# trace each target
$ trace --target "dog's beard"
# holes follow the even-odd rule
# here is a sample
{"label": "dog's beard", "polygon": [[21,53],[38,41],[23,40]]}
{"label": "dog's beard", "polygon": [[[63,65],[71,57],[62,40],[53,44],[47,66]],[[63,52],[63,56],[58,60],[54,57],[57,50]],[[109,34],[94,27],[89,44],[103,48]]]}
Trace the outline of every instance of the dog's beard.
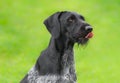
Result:
{"label": "dog's beard", "polygon": [[72,37],[73,41],[76,43],[83,45],[87,43],[89,39],[90,38],[85,38],[87,34],[88,33],[76,33],[78,34],[74,34]]}
{"label": "dog's beard", "polygon": [[92,32],[78,32],[80,33],[70,34],[69,35],[70,41],[71,39],[74,43],[78,43],[78,45],[83,45],[87,44],[90,38],[92,38],[93,34]]}
{"label": "dog's beard", "polygon": [[88,43],[89,39],[90,38],[86,38],[80,37],[82,38],[78,38],[74,39],[75,38],[72,39],[74,43],[77,43],[79,45],[84,45]]}
{"label": "dog's beard", "polygon": [[84,45],[88,42],[89,39],[87,38],[79,38],[77,42],[78,44],[79,46],[79,44]]}

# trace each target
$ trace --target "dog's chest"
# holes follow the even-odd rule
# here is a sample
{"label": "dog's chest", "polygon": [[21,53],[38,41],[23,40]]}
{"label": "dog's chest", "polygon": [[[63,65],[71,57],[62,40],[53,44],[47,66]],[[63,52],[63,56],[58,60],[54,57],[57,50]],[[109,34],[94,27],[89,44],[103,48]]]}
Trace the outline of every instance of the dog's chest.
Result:
{"label": "dog's chest", "polygon": [[32,68],[28,74],[28,77],[29,83],[76,83],[76,77],[74,63],[74,58],[72,52],[68,51],[66,51],[62,57],[61,61],[61,65],[62,69],[61,67],[61,73],[59,74],[53,75],[49,74],[42,76],[39,75],[39,73],[35,68],[35,67]]}
{"label": "dog's chest", "polygon": [[[28,80],[29,80],[29,83],[76,83],[74,75],[75,76],[75,74],[72,74],[70,73],[70,69],[69,68],[66,68],[66,70],[64,71],[64,73],[62,73],[61,75],[49,75],[49,74],[48,75],[40,76],[39,73],[34,67],[29,71],[29,73],[28,73]],[[66,73],[65,73],[66,72]]]}
{"label": "dog's chest", "polygon": [[[62,57],[62,68],[61,75],[63,76],[64,80],[69,81],[68,83],[75,83],[76,79],[76,76],[74,62],[74,57],[72,52],[68,50],[67,50],[63,56]],[[66,81],[65,83],[67,83]]]}

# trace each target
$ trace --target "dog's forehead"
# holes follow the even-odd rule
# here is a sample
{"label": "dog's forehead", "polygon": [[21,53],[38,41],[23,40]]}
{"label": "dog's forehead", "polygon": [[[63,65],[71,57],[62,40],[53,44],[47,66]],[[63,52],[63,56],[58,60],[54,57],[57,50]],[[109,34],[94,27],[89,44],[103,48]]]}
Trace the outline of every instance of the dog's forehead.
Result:
{"label": "dog's forehead", "polygon": [[67,18],[73,15],[77,17],[83,16],[75,12],[65,12],[62,16],[62,18]]}

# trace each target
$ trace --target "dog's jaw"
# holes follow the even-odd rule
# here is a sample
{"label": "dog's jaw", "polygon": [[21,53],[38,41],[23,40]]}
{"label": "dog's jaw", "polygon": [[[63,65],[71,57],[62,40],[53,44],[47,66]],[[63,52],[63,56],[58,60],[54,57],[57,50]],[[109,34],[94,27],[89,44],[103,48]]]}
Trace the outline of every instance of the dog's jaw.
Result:
{"label": "dog's jaw", "polygon": [[91,32],[89,32],[85,37],[79,38],[78,43],[79,44],[83,45],[87,43],[89,39],[93,37],[93,33]]}
{"label": "dog's jaw", "polygon": [[89,39],[93,37],[93,33],[91,32],[87,32],[89,33],[78,33],[72,36],[72,41],[73,39],[74,43],[82,44],[82,45],[87,43]]}

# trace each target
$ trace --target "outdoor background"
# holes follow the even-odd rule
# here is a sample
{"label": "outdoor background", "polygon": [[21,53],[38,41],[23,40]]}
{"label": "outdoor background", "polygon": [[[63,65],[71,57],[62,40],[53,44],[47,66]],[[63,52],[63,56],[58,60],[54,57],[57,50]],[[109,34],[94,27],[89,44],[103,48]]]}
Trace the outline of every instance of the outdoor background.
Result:
{"label": "outdoor background", "polygon": [[68,10],[69,11],[74,11],[79,13],[83,15],[86,19],[86,21],[92,25],[94,29],[94,36],[86,46],[79,46],[78,48],[77,43],[74,48],[76,64],[77,76],[78,83],[120,83],[120,0],[0,0],[0,83],[19,83],[19,82],[25,75],[35,63],[41,51],[47,47],[49,42],[50,36],[43,23],[44,19],[45,19],[52,14],[58,11]]}

